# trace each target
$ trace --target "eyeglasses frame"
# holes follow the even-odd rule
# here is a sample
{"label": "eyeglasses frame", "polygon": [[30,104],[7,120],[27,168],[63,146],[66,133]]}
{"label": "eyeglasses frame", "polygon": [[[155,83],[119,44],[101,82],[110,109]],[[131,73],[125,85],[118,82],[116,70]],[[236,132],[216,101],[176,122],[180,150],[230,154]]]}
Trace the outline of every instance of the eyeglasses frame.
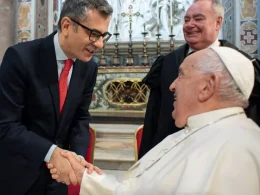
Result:
{"label": "eyeglasses frame", "polygon": [[[96,41],[102,36],[103,38],[108,35],[109,36],[105,39],[103,39],[103,41],[104,43],[108,41],[112,35],[112,34],[108,32],[102,33],[100,31],[91,29],[84,25],[79,22],[78,22],[75,20],[70,18],[70,20],[74,22],[76,24],[80,26],[84,29],[89,31],[90,32],[89,35],[89,40],[94,42]],[[101,33],[100,34],[100,36],[95,38],[95,40],[91,40],[91,36],[93,32]]]}

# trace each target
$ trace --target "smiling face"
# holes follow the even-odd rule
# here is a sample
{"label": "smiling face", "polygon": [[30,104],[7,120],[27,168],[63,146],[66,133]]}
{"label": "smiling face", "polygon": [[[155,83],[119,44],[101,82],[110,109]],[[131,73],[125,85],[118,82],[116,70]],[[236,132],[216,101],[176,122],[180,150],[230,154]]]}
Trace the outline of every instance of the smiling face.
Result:
{"label": "smiling face", "polygon": [[[97,49],[101,49],[103,46],[103,37],[100,37],[97,41],[93,41],[89,40],[90,31],[85,29],[78,24],[75,30],[75,24],[69,17],[63,17],[61,24],[61,34],[64,36],[59,36],[59,41],[62,49],[68,58],[76,58],[82,61],[86,62],[90,60],[94,54]],[[97,10],[93,9],[88,11],[87,19],[85,22],[81,22],[81,24],[97,32],[103,33],[107,32],[108,26],[111,18],[102,16]]]}
{"label": "smiling face", "polygon": [[175,125],[180,128],[185,126],[187,122],[188,117],[193,115],[199,112],[199,108],[202,101],[201,91],[205,89],[206,77],[199,69],[196,65],[197,61],[201,56],[201,54],[197,54],[198,52],[186,58],[179,68],[179,73],[177,79],[170,85],[170,90],[174,92],[174,104],[173,102],[174,109],[171,116],[175,119]]}
{"label": "smiling face", "polygon": [[186,13],[184,18],[185,22],[183,25],[183,29],[185,41],[189,44],[190,47],[196,50],[200,50],[206,48],[216,41],[222,22],[222,17],[216,15],[212,7],[212,2],[210,1],[203,0],[193,3],[189,8]]}

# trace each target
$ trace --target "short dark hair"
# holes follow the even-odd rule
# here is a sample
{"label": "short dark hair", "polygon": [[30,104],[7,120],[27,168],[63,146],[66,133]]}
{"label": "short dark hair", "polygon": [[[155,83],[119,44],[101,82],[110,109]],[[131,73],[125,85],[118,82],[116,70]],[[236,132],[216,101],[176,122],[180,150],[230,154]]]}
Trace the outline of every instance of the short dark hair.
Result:
{"label": "short dark hair", "polygon": [[104,17],[109,17],[111,16],[113,12],[113,8],[110,6],[106,0],[66,0],[63,4],[58,24],[58,29],[61,30],[61,21],[64,17],[68,17],[75,20],[79,22],[83,22],[86,21],[87,17],[87,11],[91,9],[95,9],[99,11]]}

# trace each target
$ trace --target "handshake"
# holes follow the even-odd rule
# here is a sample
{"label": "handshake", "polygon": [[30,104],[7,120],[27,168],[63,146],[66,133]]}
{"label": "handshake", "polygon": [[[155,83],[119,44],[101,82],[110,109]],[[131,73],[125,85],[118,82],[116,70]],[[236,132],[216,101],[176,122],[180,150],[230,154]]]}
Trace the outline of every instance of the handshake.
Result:
{"label": "handshake", "polygon": [[50,170],[53,179],[54,179],[58,182],[59,182],[63,183],[67,185],[72,184],[74,185],[81,184],[82,179],[84,172],[87,167],[88,170],[87,174],[91,174],[94,171],[101,175],[103,173],[99,168],[94,166],[90,163],[86,162],[85,159],[77,155],[76,153],[61,149],[62,148],[56,147],[47,166]]}

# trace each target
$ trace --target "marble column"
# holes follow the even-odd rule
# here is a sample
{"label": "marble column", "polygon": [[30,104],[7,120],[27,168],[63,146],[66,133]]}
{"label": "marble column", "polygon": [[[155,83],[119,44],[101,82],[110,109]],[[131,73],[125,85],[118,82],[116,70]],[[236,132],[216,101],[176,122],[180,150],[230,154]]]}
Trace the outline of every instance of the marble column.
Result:
{"label": "marble column", "polygon": [[36,28],[35,33],[36,31],[36,37],[34,38],[42,38],[47,36],[48,34],[48,21],[49,19],[48,14],[49,10],[48,8],[49,4],[48,0],[37,0],[36,3]]}
{"label": "marble column", "polygon": [[54,31],[57,30],[57,26],[60,12],[60,0],[40,0],[42,1],[37,1],[36,6],[36,38],[40,38],[45,37],[50,34]]}
{"label": "marble column", "polygon": [[236,45],[236,38],[237,34],[235,32],[235,7],[234,0],[223,0],[222,2],[225,10],[224,19],[222,28],[223,30],[223,38],[231,43]]}
{"label": "marble column", "polygon": [[3,56],[5,52],[8,47],[14,44],[15,40],[15,36],[14,32],[15,26],[15,22],[14,11],[15,5],[14,5],[16,1],[14,0],[0,0],[0,26],[1,24],[0,33],[0,46],[1,44],[0,51],[0,63],[2,60]]}

